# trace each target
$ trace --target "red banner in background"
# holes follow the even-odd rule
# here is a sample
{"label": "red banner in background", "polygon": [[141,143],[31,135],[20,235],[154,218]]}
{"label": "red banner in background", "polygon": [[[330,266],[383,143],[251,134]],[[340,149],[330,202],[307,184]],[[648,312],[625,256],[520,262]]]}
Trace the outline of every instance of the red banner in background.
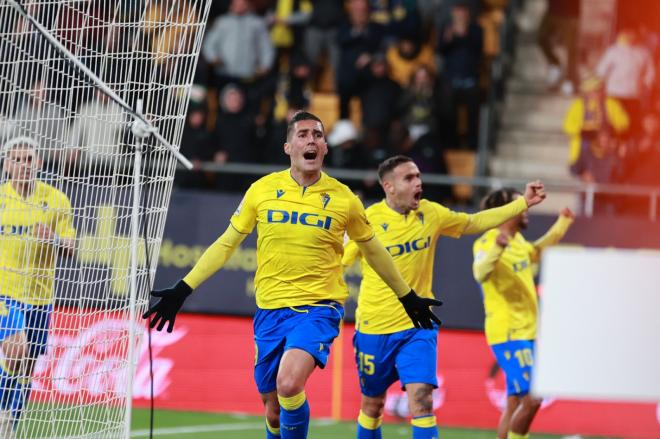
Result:
{"label": "red banner in background", "polygon": [[[247,318],[190,315],[185,314],[177,317],[177,326],[172,334],[154,332],[152,339],[156,407],[193,411],[264,413],[252,376],[254,353],[251,320]],[[123,394],[122,385],[126,382],[119,366],[125,357],[118,341],[128,330],[125,320],[116,314],[100,313],[79,320],[76,325],[84,324],[86,328],[71,335],[71,312],[66,319],[61,318],[61,310],[56,310],[53,322],[48,354],[41,357],[36,369],[33,396],[40,399],[47,391],[51,399],[71,398],[72,393],[84,391],[86,400],[99,400]],[[490,377],[493,359],[482,333],[445,330],[439,336],[438,375],[440,386],[436,391],[434,404],[440,426],[495,428],[505,399],[504,382],[501,371]],[[652,404],[629,404],[558,401],[546,401],[533,426],[533,431],[563,434],[607,435],[628,438],[660,439],[660,407]],[[355,420],[359,409],[360,396],[351,343],[354,328],[348,324],[344,329],[342,339],[336,342],[326,370],[314,372],[306,389],[314,417],[340,417],[345,420]],[[134,383],[135,406],[146,408],[149,404],[149,367],[147,345],[143,342]],[[399,420],[407,415],[407,401],[404,393],[395,385],[389,389],[386,405],[386,421]]]}

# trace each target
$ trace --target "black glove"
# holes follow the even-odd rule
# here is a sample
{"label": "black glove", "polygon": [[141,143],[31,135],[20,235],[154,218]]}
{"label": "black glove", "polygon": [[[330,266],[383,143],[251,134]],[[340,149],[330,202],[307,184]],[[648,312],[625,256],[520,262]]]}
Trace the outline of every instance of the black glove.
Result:
{"label": "black glove", "polygon": [[192,292],[192,288],[182,280],[170,288],[151,292],[151,296],[162,298],[149,308],[142,316],[144,319],[148,319],[152,314],[156,314],[150,321],[150,328],[154,328],[158,324],[157,331],[161,331],[167,322],[169,322],[167,332],[171,333],[173,329],[177,313],[182,306],[185,300]]}
{"label": "black glove", "polygon": [[434,322],[441,326],[441,321],[430,309],[431,306],[441,306],[442,302],[438,300],[429,298],[423,298],[417,295],[413,289],[409,293],[399,299],[408,315],[416,328],[433,329],[433,322]]}

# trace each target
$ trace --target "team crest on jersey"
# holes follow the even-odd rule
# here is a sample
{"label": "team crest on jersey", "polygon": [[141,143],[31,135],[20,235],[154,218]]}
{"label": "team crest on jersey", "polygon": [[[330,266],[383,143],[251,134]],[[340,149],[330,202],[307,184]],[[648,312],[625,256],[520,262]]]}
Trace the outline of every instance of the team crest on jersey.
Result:
{"label": "team crest on jersey", "polygon": [[322,203],[324,209],[325,209],[330,200],[331,197],[326,193],[324,192],[325,193],[321,193],[320,196]]}
{"label": "team crest on jersey", "polygon": [[418,220],[422,223],[423,226],[425,220],[424,219],[424,214],[422,212],[418,212],[417,215]]}
{"label": "team crest on jersey", "polygon": [[285,191],[281,189],[277,189],[276,191],[276,195],[278,199],[284,195]]}
{"label": "team crest on jersey", "polygon": [[382,223],[381,226],[385,232],[388,230],[389,224],[387,223]]}

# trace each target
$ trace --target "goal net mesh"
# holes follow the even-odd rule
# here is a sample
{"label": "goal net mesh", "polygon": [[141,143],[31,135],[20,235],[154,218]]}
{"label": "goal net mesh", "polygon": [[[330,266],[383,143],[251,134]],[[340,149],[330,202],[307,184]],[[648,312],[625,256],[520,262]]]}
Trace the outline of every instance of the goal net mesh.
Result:
{"label": "goal net mesh", "polygon": [[[148,370],[139,370],[133,381],[136,364],[147,356],[146,327],[140,317],[148,302],[148,292],[155,273],[177,159],[153,135],[141,141],[130,134],[131,112],[107,94],[109,88],[132,110],[142,101],[142,112],[167,142],[179,148],[188,100],[211,0],[53,0],[0,1],[0,143],[3,147],[0,195],[0,423],[13,425],[13,433],[0,425],[0,435],[30,438],[127,437],[132,391],[148,396]],[[144,145],[140,190],[137,299],[131,313],[130,297],[132,178],[136,145]],[[62,51],[50,42],[26,14],[33,19],[104,83],[99,85]]]}

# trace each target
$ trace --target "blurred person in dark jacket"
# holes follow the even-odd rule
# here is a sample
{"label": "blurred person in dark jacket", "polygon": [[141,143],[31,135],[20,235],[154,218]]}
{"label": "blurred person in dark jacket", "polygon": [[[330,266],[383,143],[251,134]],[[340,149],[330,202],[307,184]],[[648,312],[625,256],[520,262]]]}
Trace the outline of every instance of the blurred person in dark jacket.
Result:
{"label": "blurred person in dark jacket", "polygon": [[[466,146],[473,150],[477,148],[480,98],[479,79],[482,56],[483,38],[482,30],[472,19],[469,8],[466,4],[460,2],[451,7],[451,21],[441,28],[439,34],[438,50],[442,57],[443,63],[441,98],[443,105],[441,113],[442,130],[446,135],[449,147],[454,148]],[[468,127],[467,138],[463,141],[459,138],[458,129],[458,109],[463,104],[467,110],[467,121]]]}
{"label": "blurred person in dark jacket", "polygon": [[337,38],[338,29],[344,18],[344,9],[341,1],[335,0],[314,0],[313,7],[310,19],[305,32],[304,47],[305,56],[312,68],[312,75],[316,74],[318,70],[320,56],[325,51],[329,57],[330,64],[333,71],[337,71],[339,64],[339,48]]}
{"label": "blurred person in dark jacket", "polygon": [[252,118],[246,110],[244,92],[236,84],[228,84],[221,90],[220,95],[219,111],[216,120],[215,134],[214,138],[216,146],[212,161],[221,164],[228,162],[251,162],[255,160],[256,154],[254,142],[254,123]]}
{"label": "blurred person in dark jacket", "polygon": [[365,74],[371,61],[371,57],[381,48],[383,33],[382,27],[370,21],[370,13],[368,0],[347,0],[348,19],[340,26],[337,37],[340,50],[339,66],[336,72],[337,89],[340,100],[340,119],[348,119],[350,115],[349,104],[352,97],[359,95],[365,83]]}
{"label": "blurred person in dark jacket", "polygon": [[187,188],[199,188],[204,186],[212,180],[212,176],[207,175],[200,170],[202,163],[213,159],[213,135],[207,128],[207,114],[205,106],[205,101],[194,101],[191,99],[182,136],[180,152],[193,163],[193,170],[177,171],[177,176],[175,180],[179,186]]}
{"label": "blurred person in dark jacket", "polygon": [[388,135],[393,123],[398,116],[397,111],[402,91],[400,86],[389,77],[389,67],[384,54],[378,53],[372,57],[366,76],[367,80],[360,94],[362,110],[362,125],[367,137],[379,148],[388,148]]}

